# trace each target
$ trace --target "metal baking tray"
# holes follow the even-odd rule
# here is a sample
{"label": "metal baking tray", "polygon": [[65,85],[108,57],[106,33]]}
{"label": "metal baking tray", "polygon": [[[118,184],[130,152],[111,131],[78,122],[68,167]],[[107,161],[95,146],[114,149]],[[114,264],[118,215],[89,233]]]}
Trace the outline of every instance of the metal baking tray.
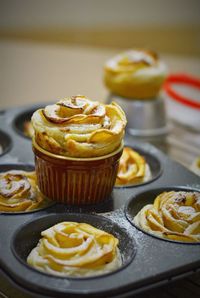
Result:
{"label": "metal baking tray", "polygon": [[[184,189],[200,191],[200,178],[179,164],[171,160],[164,154],[150,144],[134,142],[133,137],[125,136],[125,143],[140,152],[147,160],[152,171],[152,179],[146,183],[130,187],[115,187],[110,198],[101,204],[84,207],[75,207],[59,204],[55,204],[45,209],[27,213],[11,214],[0,213],[0,266],[2,271],[13,284],[24,292],[36,297],[74,297],[128,297],[149,288],[163,284],[199,269],[200,265],[200,244],[194,244],[178,243],[156,238],[140,230],[132,224],[132,217],[144,204],[151,201],[156,193],[168,189]],[[122,254],[123,264],[122,268],[112,273],[96,277],[86,278],[61,278],[42,273],[28,266],[25,261],[28,254],[38,241],[41,231],[62,220],[73,220],[81,222],[86,222],[112,233],[119,238],[119,247]],[[35,164],[31,146],[31,140],[23,136],[20,131],[22,127],[21,121],[27,120],[33,111],[43,104],[11,109],[0,112],[0,144],[4,152],[0,157],[0,173],[12,168],[31,170]]]}

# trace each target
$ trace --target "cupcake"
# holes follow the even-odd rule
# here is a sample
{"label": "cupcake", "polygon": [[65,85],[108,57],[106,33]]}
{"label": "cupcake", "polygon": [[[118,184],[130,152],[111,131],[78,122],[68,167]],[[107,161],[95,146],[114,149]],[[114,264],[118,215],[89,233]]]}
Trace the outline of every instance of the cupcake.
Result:
{"label": "cupcake", "polygon": [[43,196],[38,188],[36,181],[36,176],[35,172],[29,172],[17,170],[12,170],[4,173],[0,173],[0,211],[7,212],[23,212],[30,211],[41,208],[48,205],[48,201]]}
{"label": "cupcake", "polygon": [[51,199],[68,204],[77,205],[96,203],[106,199],[110,194],[114,185],[117,173],[118,164],[123,148],[123,138],[126,121],[125,115],[120,106],[114,103],[107,105],[91,100],[83,96],[78,95],[60,100],[56,104],[47,106],[43,109],[37,110],[32,117],[32,122],[34,130],[33,149],[35,154],[36,168],[40,190]]}
{"label": "cupcake", "polygon": [[150,168],[144,157],[142,156],[137,152],[131,148],[129,147],[124,147],[123,153],[120,159],[118,171],[116,180],[115,185],[118,186],[127,186],[144,183],[145,182],[151,179],[151,173]]}
{"label": "cupcake", "polygon": [[153,204],[149,204],[143,207],[140,212],[136,215],[134,219],[134,223],[145,231],[157,236],[167,239],[171,240],[187,242],[200,242],[200,192],[171,191],[169,192],[164,192],[157,196],[154,201]]}
{"label": "cupcake", "polygon": [[61,222],[40,233],[42,237],[39,241],[37,245],[30,253],[27,258],[27,263],[31,266],[40,271],[58,276],[81,277],[94,276],[108,273],[117,269],[122,265],[122,261],[118,246],[118,239],[108,233],[94,227],[86,223],[68,222]]}
{"label": "cupcake", "polygon": [[146,99],[155,98],[158,94],[166,77],[167,71],[165,64],[161,61],[156,53],[152,51],[136,49],[137,50],[130,50],[122,53],[114,57],[107,61],[104,68],[104,80],[105,84],[112,93],[126,98],[139,99]]}

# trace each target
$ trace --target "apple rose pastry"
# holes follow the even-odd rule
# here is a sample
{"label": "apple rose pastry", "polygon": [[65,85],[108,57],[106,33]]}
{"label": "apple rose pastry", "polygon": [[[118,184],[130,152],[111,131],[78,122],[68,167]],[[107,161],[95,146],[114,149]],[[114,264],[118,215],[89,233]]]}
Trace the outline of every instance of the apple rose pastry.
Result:
{"label": "apple rose pastry", "polygon": [[199,157],[195,159],[192,164],[190,168],[190,170],[194,172],[196,174],[200,176],[200,157]]}
{"label": "apple rose pastry", "polygon": [[167,70],[165,64],[159,59],[157,54],[152,51],[146,50],[141,50],[130,50],[120,54],[114,57],[107,61],[105,65],[104,72],[104,80],[106,85],[113,93],[124,97],[138,99],[146,99],[155,97],[158,93],[165,79],[167,74]]}
{"label": "apple rose pastry", "polygon": [[24,135],[28,137],[28,138],[32,138],[34,134],[34,131],[31,121],[25,121],[23,127],[23,129]]}
{"label": "apple rose pastry", "polygon": [[93,276],[110,272],[120,267],[122,262],[118,247],[118,239],[112,235],[85,223],[69,222],[61,222],[44,231],[41,233],[42,237],[37,245],[30,253],[27,259],[28,264],[39,270],[53,275],[78,277],[85,276]]}
{"label": "apple rose pastry", "polygon": [[118,171],[116,180],[115,185],[118,186],[125,186],[142,183],[147,181],[151,178],[151,174],[149,166],[146,162],[145,158],[142,156],[137,152],[131,148],[129,147],[124,147],[123,153],[120,159]]}
{"label": "apple rose pastry", "polygon": [[75,157],[96,157],[108,154],[112,152],[120,146],[124,134],[124,130],[126,123],[126,118],[124,113],[118,105],[114,103],[107,105],[93,101],[83,96],[78,95],[69,98],[65,98],[53,105],[46,106],[44,109],[37,110],[32,117],[32,122],[35,132],[35,140],[41,147],[53,153],[66,156]]}
{"label": "apple rose pastry", "polygon": [[42,207],[46,201],[40,192],[37,186],[36,181],[36,177],[35,172],[27,172],[18,170],[14,170],[4,173],[0,173],[0,211],[12,212],[27,211],[33,210]]}
{"label": "apple rose pastry", "polygon": [[141,210],[134,218],[134,223],[146,231],[150,233],[167,239],[179,241],[194,242],[200,242],[200,193],[196,192],[174,191],[164,192],[157,196],[153,204],[145,205]]}

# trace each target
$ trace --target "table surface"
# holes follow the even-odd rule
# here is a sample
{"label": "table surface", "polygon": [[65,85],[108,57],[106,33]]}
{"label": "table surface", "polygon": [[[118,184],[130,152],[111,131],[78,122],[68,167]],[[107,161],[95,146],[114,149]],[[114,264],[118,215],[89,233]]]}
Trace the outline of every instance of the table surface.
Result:
{"label": "table surface", "polygon": [[[108,95],[108,91],[104,87],[102,78],[103,70],[103,66],[106,60],[118,52],[116,51],[99,49],[74,47],[70,46],[42,45],[34,43],[17,42],[9,41],[0,41],[0,66],[1,70],[0,75],[0,110],[18,106],[29,105],[44,102],[55,101],[60,98],[78,94],[83,94],[95,100],[105,101]],[[166,146],[164,149],[172,158],[180,162],[185,166],[190,167],[194,159],[200,155],[200,132],[192,131],[182,126],[172,122],[172,129],[166,141]],[[191,277],[171,284],[171,286],[166,286],[159,289],[152,290],[148,292],[148,297],[199,297],[200,293],[200,275],[197,273]],[[197,58],[163,55],[163,58],[167,64],[171,73],[184,72],[199,76],[200,72],[200,59]],[[0,279],[0,290],[9,297],[31,297],[10,286],[9,282],[2,276]],[[141,294],[135,297],[145,297],[145,294]]]}

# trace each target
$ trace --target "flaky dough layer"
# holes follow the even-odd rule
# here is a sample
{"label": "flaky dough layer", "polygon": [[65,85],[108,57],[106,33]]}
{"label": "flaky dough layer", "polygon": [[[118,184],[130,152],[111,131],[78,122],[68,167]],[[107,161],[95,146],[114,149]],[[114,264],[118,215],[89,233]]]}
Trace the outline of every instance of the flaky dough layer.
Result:
{"label": "flaky dough layer", "polygon": [[111,153],[120,146],[123,137],[126,124],[126,118],[124,113],[120,106],[114,103],[107,105],[89,99],[81,95],[69,98],[65,98],[53,105],[46,106],[44,109],[37,110],[32,117],[32,122],[34,129],[36,142],[43,148],[53,153],[71,157],[96,157],[105,155]]}

